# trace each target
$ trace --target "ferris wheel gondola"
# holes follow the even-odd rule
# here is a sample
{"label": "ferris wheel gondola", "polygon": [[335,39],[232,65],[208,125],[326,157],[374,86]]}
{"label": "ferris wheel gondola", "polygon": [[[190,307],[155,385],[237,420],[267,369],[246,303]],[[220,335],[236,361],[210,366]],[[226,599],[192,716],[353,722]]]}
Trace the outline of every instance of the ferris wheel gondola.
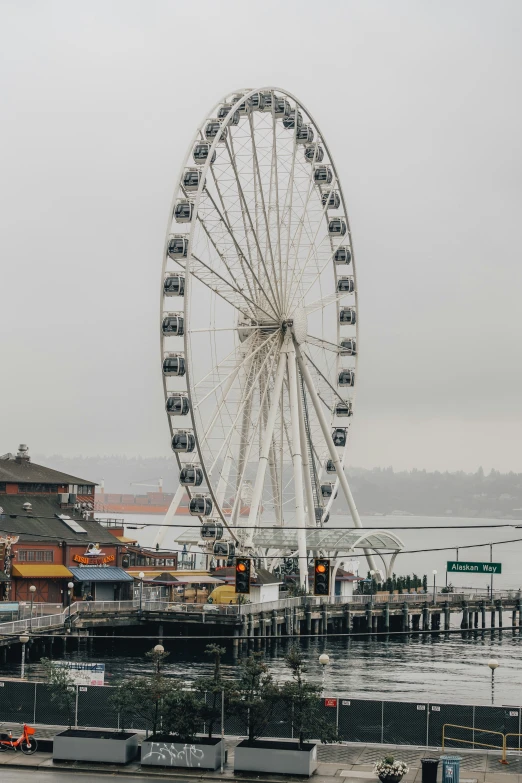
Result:
{"label": "ferris wheel gondola", "polygon": [[[337,417],[351,416],[357,359],[357,288],[350,228],[340,180],[326,140],[310,112],[290,93],[273,87],[229,93],[207,114],[190,145],[175,190],[166,236],[161,291],[161,341],[164,389],[172,446],[183,483],[189,495],[189,511],[207,525],[209,513],[223,526],[222,555],[230,559],[231,549],[256,555],[256,533],[267,518],[278,527],[292,524],[298,527],[298,555],[301,584],[307,585],[307,529],[325,524],[334,494],[342,487],[356,527],[362,527],[343,469],[349,428],[337,426]],[[177,431],[175,424],[177,415],[187,415],[191,429]],[[171,296],[183,297],[184,313],[172,313]],[[337,473],[331,490],[325,474]],[[178,379],[183,378],[186,385],[181,393]],[[350,277],[340,273],[350,264]],[[193,494],[196,485],[204,494]]]}

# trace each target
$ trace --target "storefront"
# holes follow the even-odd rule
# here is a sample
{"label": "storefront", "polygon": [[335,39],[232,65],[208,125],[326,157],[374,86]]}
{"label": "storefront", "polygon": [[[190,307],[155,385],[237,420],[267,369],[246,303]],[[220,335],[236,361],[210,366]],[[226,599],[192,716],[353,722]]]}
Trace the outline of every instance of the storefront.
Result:
{"label": "storefront", "polygon": [[126,571],[117,567],[95,566],[88,565],[69,568],[72,574],[74,585],[73,595],[76,600],[85,600],[88,596],[97,601],[108,601],[131,600],[133,579]]}
{"label": "storefront", "polygon": [[[15,588],[12,597],[15,601],[31,601],[31,596],[34,602],[56,603],[62,604],[66,603],[67,591],[67,584],[72,578],[71,570],[64,565],[54,564],[17,564],[12,566],[12,575]],[[32,586],[37,589],[33,592],[29,591]]]}

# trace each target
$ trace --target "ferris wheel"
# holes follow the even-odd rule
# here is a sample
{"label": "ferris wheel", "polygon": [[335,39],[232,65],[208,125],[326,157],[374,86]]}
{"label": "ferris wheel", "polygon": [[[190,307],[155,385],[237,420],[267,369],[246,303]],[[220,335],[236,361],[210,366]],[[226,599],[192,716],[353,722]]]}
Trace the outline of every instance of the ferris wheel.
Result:
{"label": "ferris wheel", "polygon": [[358,343],[357,284],[351,234],[341,183],[325,139],[308,110],[290,93],[277,88],[240,90],[224,97],[205,118],[189,146],[176,186],[168,223],[162,270],[160,325],[163,380],[171,443],[178,465],[180,486],[170,510],[171,519],[184,493],[188,493],[190,514],[200,519],[202,540],[222,540],[222,552],[228,557],[237,552],[256,554],[256,531],[268,526],[296,528],[296,550],[275,553],[298,558],[301,584],[307,585],[308,531],[325,525],[338,490],[344,491],[355,527],[362,526],[344,471],[357,375]]}

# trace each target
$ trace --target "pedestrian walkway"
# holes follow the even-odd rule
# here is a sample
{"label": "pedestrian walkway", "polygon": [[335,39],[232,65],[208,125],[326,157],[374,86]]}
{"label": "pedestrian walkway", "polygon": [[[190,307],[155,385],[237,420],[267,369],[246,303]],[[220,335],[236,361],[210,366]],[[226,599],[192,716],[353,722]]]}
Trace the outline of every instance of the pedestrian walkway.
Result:
{"label": "pedestrian walkway", "polygon": [[[377,745],[347,744],[318,745],[318,767],[313,779],[315,783],[367,783],[378,780],[373,770],[374,763],[389,754],[406,762],[410,768],[408,773],[403,779],[405,783],[421,783],[421,759],[426,756],[437,757],[442,755],[441,749],[430,749],[406,746],[378,746]],[[508,754],[508,766],[499,764],[500,753],[472,751],[463,751],[452,749],[451,753],[456,753],[462,757],[460,783],[522,783],[522,754],[516,753]],[[51,752],[38,752],[31,756],[25,756],[20,752],[8,751],[0,754],[0,767],[46,770],[65,770],[69,771],[112,774],[120,776],[143,774],[139,763],[132,763],[122,767],[117,765],[73,762],[53,764]],[[186,780],[193,778],[197,780],[254,781],[258,783],[277,783],[294,780],[288,776],[239,774],[234,775],[233,766],[234,748],[239,740],[227,738],[228,762],[223,773],[196,769],[146,767],[146,773],[149,778],[168,779],[178,778]],[[438,783],[441,781],[441,766],[439,764]]]}

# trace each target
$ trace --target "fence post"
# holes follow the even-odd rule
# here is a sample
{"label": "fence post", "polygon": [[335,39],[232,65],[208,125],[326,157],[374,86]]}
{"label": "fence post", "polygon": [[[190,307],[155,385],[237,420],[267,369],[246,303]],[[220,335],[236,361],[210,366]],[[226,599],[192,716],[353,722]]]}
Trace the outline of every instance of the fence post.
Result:
{"label": "fence post", "polygon": [[384,701],[381,701],[381,744],[383,744],[384,730]]}
{"label": "fence post", "polygon": [[427,712],[426,733],[426,747],[430,746],[429,745],[429,721],[430,709],[430,705],[428,702],[427,707]]}
{"label": "fence post", "polygon": [[76,685],[76,689],[75,708],[75,728],[79,727],[78,726],[78,709],[79,691],[79,687],[80,686]]}
{"label": "fence post", "polygon": [[36,709],[37,689],[37,684],[35,681],[34,686],[34,692],[33,713],[33,724],[36,723]]}

